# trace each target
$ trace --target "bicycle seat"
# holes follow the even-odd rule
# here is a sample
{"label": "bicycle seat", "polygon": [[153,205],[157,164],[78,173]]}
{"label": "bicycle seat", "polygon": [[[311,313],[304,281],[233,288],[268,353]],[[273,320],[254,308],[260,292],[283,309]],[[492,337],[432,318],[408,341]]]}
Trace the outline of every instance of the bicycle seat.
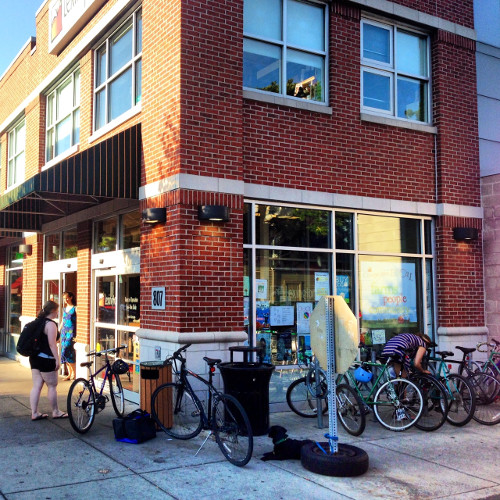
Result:
{"label": "bicycle seat", "polygon": [[207,363],[209,367],[211,367],[220,363],[221,361],[221,359],[217,359],[213,358],[203,357],[203,360]]}
{"label": "bicycle seat", "polygon": [[454,353],[449,351],[436,351],[436,354],[442,357],[443,359],[447,357],[454,356]]}
{"label": "bicycle seat", "polygon": [[92,362],[84,362],[79,365],[82,367],[90,367],[92,364]]}
{"label": "bicycle seat", "polygon": [[468,354],[473,352],[477,350],[474,348],[468,348],[457,346],[455,347],[464,353],[464,354]]}

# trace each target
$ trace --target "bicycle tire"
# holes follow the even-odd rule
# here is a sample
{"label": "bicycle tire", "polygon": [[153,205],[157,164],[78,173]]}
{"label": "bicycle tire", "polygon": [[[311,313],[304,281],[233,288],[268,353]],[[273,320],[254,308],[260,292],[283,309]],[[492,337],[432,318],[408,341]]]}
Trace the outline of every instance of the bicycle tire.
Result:
{"label": "bicycle tire", "polygon": [[476,399],[474,390],[466,378],[457,374],[450,374],[442,381],[448,393],[448,409],[447,420],[450,424],[458,427],[466,425],[473,417],[476,405]]}
{"label": "bicycle tire", "polygon": [[406,379],[397,378],[385,382],[378,390],[374,398],[374,412],[376,417],[380,424],[390,430],[397,432],[406,430],[413,426],[418,420],[422,412],[423,404],[423,398],[417,386]]}
{"label": "bicycle tire", "polygon": [[93,389],[88,380],[82,378],[78,378],[71,384],[67,398],[67,411],[70,423],[73,429],[78,433],[83,434],[89,431],[95,419],[95,412],[96,408],[95,401],[95,395]]}
{"label": "bicycle tire", "polygon": [[490,375],[481,373],[471,375],[468,379],[472,385],[476,398],[476,409],[473,417],[476,422],[485,425],[495,425],[500,423],[500,382],[495,378]]}
{"label": "bicycle tire", "polygon": [[123,417],[125,414],[125,401],[123,389],[119,375],[110,373],[108,381],[109,381],[109,386],[111,402],[115,412],[118,417]]}
{"label": "bicycle tire", "polygon": [[248,416],[241,404],[232,396],[225,394],[221,394],[214,397],[212,417],[213,419],[213,430],[217,444],[225,457],[231,464],[241,467],[246,465],[252,457],[253,449],[253,435],[252,430]]}
{"label": "bicycle tire", "polygon": [[448,403],[447,392],[440,382],[428,374],[420,373],[411,375],[410,380],[418,386],[423,398],[423,407],[421,416],[415,424],[415,427],[421,430],[429,432],[437,430],[445,423],[448,412]]}
{"label": "bicycle tire", "polygon": [[184,440],[191,439],[200,433],[202,429],[202,416],[203,410],[198,399],[187,391],[185,386],[180,383],[167,383],[158,387],[154,392],[151,399],[151,412],[154,419],[158,425],[165,433],[174,438]]}
{"label": "bicycle tire", "polygon": [[366,419],[364,409],[364,403],[353,388],[346,384],[339,384],[336,388],[336,392],[337,414],[342,425],[347,432],[354,436],[358,436],[362,434],[366,426]]}
{"label": "bicycle tire", "polygon": [[326,399],[328,395],[328,391],[327,374],[323,369],[319,368],[319,379],[320,381],[318,385],[315,380],[315,368],[310,368],[306,375],[306,384],[308,389],[310,393],[313,398],[317,398]]}
{"label": "bicycle tire", "polygon": [[[286,398],[287,403],[291,410],[298,415],[304,418],[313,418],[317,416],[317,400],[311,394],[307,387],[305,376],[294,381],[287,389]],[[323,414],[327,412],[328,407],[326,398],[321,400]]]}

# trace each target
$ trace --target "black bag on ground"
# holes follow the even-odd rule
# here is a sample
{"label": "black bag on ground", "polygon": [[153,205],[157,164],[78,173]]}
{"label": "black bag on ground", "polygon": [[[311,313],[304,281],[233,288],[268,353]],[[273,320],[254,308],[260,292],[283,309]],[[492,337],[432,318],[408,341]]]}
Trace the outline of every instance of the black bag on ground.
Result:
{"label": "black bag on ground", "polygon": [[141,409],[138,409],[122,418],[115,418],[113,421],[113,427],[116,441],[118,441],[136,444],[143,442],[156,437],[156,428],[154,420],[151,417],[149,413]]}
{"label": "black bag on ground", "polygon": [[29,356],[39,354],[41,347],[41,336],[45,327],[46,319],[44,318],[38,318],[25,325],[20,335],[17,345],[17,352],[23,356]]}

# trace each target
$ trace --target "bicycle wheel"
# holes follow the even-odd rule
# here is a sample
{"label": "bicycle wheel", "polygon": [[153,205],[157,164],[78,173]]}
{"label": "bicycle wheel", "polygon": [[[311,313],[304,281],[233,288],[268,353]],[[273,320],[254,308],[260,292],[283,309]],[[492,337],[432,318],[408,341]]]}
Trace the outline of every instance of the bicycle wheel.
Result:
{"label": "bicycle wheel", "polygon": [[[311,394],[307,387],[305,376],[294,381],[287,389],[286,400],[290,409],[298,415],[305,418],[314,418],[317,414],[317,400]],[[323,414],[327,412],[327,400],[322,398],[321,403]]]}
{"label": "bicycle wheel", "polygon": [[94,392],[89,382],[86,379],[80,378],[74,381],[70,387],[67,398],[67,411],[71,425],[75,431],[82,434],[88,432],[94,422],[95,416],[95,397]]}
{"label": "bicycle wheel", "polygon": [[345,384],[341,384],[336,387],[336,393],[337,413],[341,423],[345,430],[350,434],[354,436],[358,436],[362,434],[366,425],[366,419],[364,409],[364,403],[352,387]]}
{"label": "bicycle wheel", "polygon": [[423,401],[422,413],[415,425],[418,429],[426,431],[434,431],[440,428],[446,420],[448,409],[448,401],[446,391],[442,384],[431,376],[421,373],[411,375],[410,380],[417,385],[422,395]]}
{"label": "bicycle wheel", "polygon": [[162,430],[172,437],[185,440],[193,438],[201,432],[202,426],[202,410],[200,402],[188,392],[183,384],[168,383],[162,385],[155,390],[151,399],[151,409],[153,417]]}
{"label": "bicycle wheel", "polygon": [[327,376],[324,370],[320,368],[319,371],[319,383],[316,383],[315,376],[315,370],[311,368],[306,375],[306,384],[308,389],[313,399],[318,397],[323,399],[327,398],[328,393],[328,389]]}
{"label": "bicycle wheel", "polygon": [[422,412],[423,404],[423,398],[417,386],[411,382],[405,379],[394,379],[384,383],[378,390],[374,399],[374,412],[377,419],[384,427],[394,431],[403,431],[414,425],[418,420]]}
{"label": "bicycle wheel", "polygon": [[124,396],[123,389],[119,375],[110,373],[109,378],[110,398],[115,412],[118,417],[123,417],[125,413],[125,400]]}
{"label": "bicycle wheel", "polygon": [[447,390],[448,406],[448,410],[447,419],[450,424],[456,426],[462,426],[468,423],[473,417],[476,405],[476,397],[473,389],[465,377],[456,374],[452,374],[442,381]]}
{"label": "bicycle wheel", "polygon": [[468,379],[472,386],[476,397],[476,407],[473,419],[484,425],[494,425],[500,423],[500,382],[493,377],[483,373],[474,374]]}
{"label": "bicycle wheel", "polygon": [[248,463],[251,458],[253,451],[253,436],[251,426],[247,414],[239,402],[232,396],[223,394],[214,397],[212,419],[213,417],[213,430],[218,446],[225,457],[231,464],[242,467]]}

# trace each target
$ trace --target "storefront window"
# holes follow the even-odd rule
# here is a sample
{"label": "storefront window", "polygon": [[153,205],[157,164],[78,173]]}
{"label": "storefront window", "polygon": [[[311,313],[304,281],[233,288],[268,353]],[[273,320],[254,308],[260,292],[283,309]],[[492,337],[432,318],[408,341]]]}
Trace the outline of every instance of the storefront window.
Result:
{"label": "storefront window", "polygon": [[252,324],[251,317],[252,319],[253,312],[251,299],[252,295],[252,284],[250,268],[251,258],[251,251],[245,248],[244,253],[244,271],[243,284],[244,318],[244,329],[250,336],[251,332],[250,325]]}
{"label": "storefront window", "polygon": [[50,262],[55,261],[60,259],[61,241],[61,237],[60,233],[56,233],[45,236],[44,259],[45,262]]}
{"label": "storefront window", "polygon": [[96,253],[100,253],[112,251],[116,251],[117,233],[117,217],[113,217],[95,223],[95,234],[96,242],[94,247]]}
{"label": "storefront window", "polygon": [[18,252],[16,247],[11,247],[8,252],[8,265],[6,271],[6,283],[8,287],[7,296],[7,315],[6,328],[7,332],[6,339],[6,346],[7,354],[14,356],[16,353],[16,347],[21,329],[21,324],[20,317],[22,313],[23,279],[23,255]]}
{"label": "storefront window", "polygon": [[337,212],[335,215],[335,248],[337,249],[350,250],[354,249],[353,226],[353,213],[347,213]]}
{"label": "storefront window", "polygon": [[121,217],[121,228],[120,249],[136,248],[140,246],[140,214],[137,210],[129,213],[125,214]]}
{"label": "storefront window", "polygon": [[106,276],[104,277],[99,277],[97,280],[97,321],[103,323],[115,323],[116,321],[115,317],[116,303],[116,283],[115,276]]}
{"label": "storefront window", "polygon": [[119,310],[119,317],[118,324],[123,325],[138,327],[140,326],[140,280],[139,275],[124,275],[118,277],[119,283],[119,299],[120,303]]}
{"label": "storefront window", "polygon": [[78,235],[76,230],[69,230],[63,232],[63,259],[73,258],[77,257],[78,245]]}
{"label": "storefront window", "polygon": [[54,301],[59,304],[61,304],[60,297],[59,280],[46,280],[45,283],[45,300],[50,300]]}
{"label": "storefront window", "polygon": [[336,283],[336,295],[341,295],[352,310],[355,311],[354,277],[354,254],[346,254],[338,253],[336,256],[336,273],[335,277]]}

